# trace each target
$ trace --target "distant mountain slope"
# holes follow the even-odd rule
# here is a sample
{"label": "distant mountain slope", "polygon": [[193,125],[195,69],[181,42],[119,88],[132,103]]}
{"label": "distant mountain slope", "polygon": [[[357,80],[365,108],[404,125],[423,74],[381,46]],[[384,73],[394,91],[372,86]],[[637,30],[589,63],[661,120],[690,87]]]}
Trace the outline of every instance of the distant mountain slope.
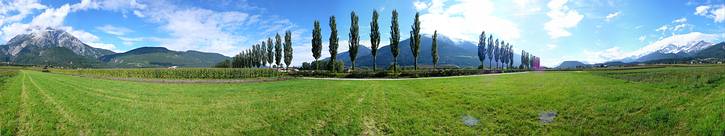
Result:
{"label": "distant mountain slope", "polygon": [[[477,54],[477,45],[470,42],[457,42],[439,34],[438,41],[439,65],[452,65],[462,67],[476,67],[480,65]],[[431,47],[432,39],[430,35],[421,35],[421,43],[420,52],[418,60],[418,64],[422,66],[425,65],[432,65]],[[404,66],[413,66],[413,57],[411,52],[409,39],[405,39],[399,43],[399,47],[398,64]],[[389,44],[378,49],[377,62],[377,67],[386,67],[391,64],[393,59]],[[372,56],[366,51],[370,49],[360,49],[356,62],[356,66],[365,67],[372,67]],[[346,51],[338,54],[338,60],[344,61],[346,66],[350,66],[350,61]],[[514,61],[514,66],[518,66],[520,63],[520,57],[515,50]],[[487,57],[484,65],[488,66],[489,62]],[[496,62],[491,64],[495,66]],[[365,53],[361,52],[365,50]]]}
{"label": "distant mountain slope", "polygon": [[697,58],[718,58],[725,59],[725,42],[722,42],[704,49],[700,51],[692,57]]}
{"label": "distant mountain slope", "polygon": [[565,61],[563,62],[558,66],[555,68],[565,69],[569,69],[573,68],[584,67],[588,65],[578,61]]}
{"label": "distant mountain slope", "polygon": [[140,48],[134,49],[124,53],[113,54],[100,57],[100,60],[114,66],[121,67],[164,67],[171,66],[194,67],[208,67],[229,58],[225,56],[217,53],[209,53],[194,51],[172,51],[162,47],[142,47]]}
{"label": "distant mountain slope", "polygon": [[3,61],[13,62],[19,64],[53,65],[70,66],[86,66],[97,65],[97,58],[104,55],[113,54],[114,52],[104,49],[94,48],[82,42],[72,35],[62,30],[47,28],[47,29],[27,34],[22,34],[14,37],[5,45],[0,45],[0,58]]}

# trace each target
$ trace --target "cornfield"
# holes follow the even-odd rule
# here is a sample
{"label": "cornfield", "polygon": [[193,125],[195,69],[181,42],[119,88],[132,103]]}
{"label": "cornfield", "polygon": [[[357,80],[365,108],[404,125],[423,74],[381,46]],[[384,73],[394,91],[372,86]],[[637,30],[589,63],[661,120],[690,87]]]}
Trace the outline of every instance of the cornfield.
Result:
{"label": "cornfield", "polygon": [[120,78],[141,78],[164,79],[240,79],[249,78],[272,77],[278,77],[286,75],[273,69],[251,68],[191,68],[169,69],[164,69],[158,68],[156,69],[73,69],[75,70],[67,69],[52,69],[51,72],[64,74],[105,77]]}

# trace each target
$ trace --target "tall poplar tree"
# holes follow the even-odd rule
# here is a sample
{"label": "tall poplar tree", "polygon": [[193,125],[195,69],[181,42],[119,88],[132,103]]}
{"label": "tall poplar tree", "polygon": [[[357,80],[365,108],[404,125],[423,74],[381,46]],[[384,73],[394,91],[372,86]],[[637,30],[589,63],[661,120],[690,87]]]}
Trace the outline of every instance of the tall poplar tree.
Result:
{"label": "tall poplar tree", "polygon": [[275,37],[275,61],[276,67],[281,67],[282,63],[283,52],[282,47],[282,41],[281,36],[277,33]]}
{"label": "tall poplar tree", "polygon": [[330,29],[331,29],[329,41],[329,46],[330,60],[328,64],[330,68],[331,71],[337,70],[336,69],[334,64],[336,60],[337,51],[338,47],[338,39],[339,41],[337,34],[336,23],[335,16],[331,16],[329,22]]}
{"label": "tall poplar tree", "polygon": [[378,23],[378,15],[379,17],[377,10],[375,10],[373,11],[372,20],[370,24],[371,30],[370,34],[371,48],[371,52],[373,64],[373,71],[377,70],[376,69],[376,60],[377,52],[379,47],[380,41],[380,35]]}
{"label": "tall poplar tree", "polygon": [[315,60],[315,70],[319,70],[319,63],[318,61],[321,56],[322,45],[322,41],[321,30],[319,21],[315,20],[314,22],[313,37],[311,42],[312,44],[312,49],[313,57]]}
{"label": "tall poplar tree", "polygon": [[268,38],[267,43],[267,50],[266,48],[267,54],[267,63],[269,63],[271,69],[273,67],[275,54],[274,50],[272,38]]}
{"label": "tall poplar tree", "polygon": [[393,58],[393,71],[396,72],[397,68],[397,58],[399,54],[399,46],[400,34],[398,22],[398,14],[397,10],[394,9],[392,12],[391,24],[390,35],[391,33],[390,44],[391,51]]}
{"label": "tall poplar tree", "polygon": [[482,31],[481,35],[479,37],[479,41],[477,51],[479,60],[481,64],[480,66],[482,70],[484,67],[484,61],[486,57],[486,47],[487,43],[486,38],[485,31]]}
{"label": "tall poplar tree", "polygon": [[349,49],[348,53],[350,58],[351,64],[351,70],[354,70],[355,66],[355,61],[357,56],[359,44],[359,34],[358,21],[358,17],[355,13],[354,11],[352,12],[351,13],[351,24],[349,34]]}
{"label": "tall poplar tree", "polygon": [[411,27],[412,31],[411,29],[410,35],[411,33],[410,46],[413,57],[414,63],[414,69],[417,70],[417,66],[418,62],[417,62],[420,50],[419,51],[420,45],[420,26],[419,13],[416,13],[413,25]]}
{"label": "tall poplar tree", "polygon": [[286,68],[288,69],[292,62],[293,56],[292,37],[291,39],[292,34],[291,31],[287,30],[285,34],[284,42],[285,40],[284,47],[284,61],[287,67]]}
{"label": "tall poplar tree", "polygon": [[435,30],[432,39],[431,48],[432,62],[435,70],[436,68],[437,70],[438,58],[439,60],[438,55],[437,38],[437,30]]}

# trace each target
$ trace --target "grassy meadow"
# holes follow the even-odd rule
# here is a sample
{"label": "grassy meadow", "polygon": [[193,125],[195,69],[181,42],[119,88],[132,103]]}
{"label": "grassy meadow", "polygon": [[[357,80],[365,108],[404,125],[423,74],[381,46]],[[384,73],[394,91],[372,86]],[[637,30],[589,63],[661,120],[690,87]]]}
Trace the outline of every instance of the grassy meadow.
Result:
{"label": "grassy meadow", "polygon": [[[0,93],[0,134],[5,135],[489,135],[498,134],[521,135],[616,135],[624,134],[645,135],[722,135],[725,131],[725,66],[677,67],[607,71],[532,72],[517,74],[493,75],[453,78],[412,80],[376,80],[362,81],[298,79],[270,82],[231,84],[168,84],[105,80],[30,71],[22,71],[7,79]],[[552,122],[544,124],[539,117],[543,113],[557,113]]]}

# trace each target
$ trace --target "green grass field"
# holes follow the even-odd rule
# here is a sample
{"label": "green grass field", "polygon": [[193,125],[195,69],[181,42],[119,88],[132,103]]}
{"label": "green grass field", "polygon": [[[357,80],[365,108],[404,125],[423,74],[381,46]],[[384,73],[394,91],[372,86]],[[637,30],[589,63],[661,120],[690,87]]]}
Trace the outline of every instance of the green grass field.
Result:
{"label": "green grass field", "polygon": [[[613,71],[569,72],[535,72],[515,74],[438,79],[381,81],[292,80],[272,82],[233,84],[167,84],[104,80],[28,71],[22,71],[7,81],[0,93],[0,134],[5,135],[251,135],[487,135],[498,134],[521,135],[616,135],[623,134],[646,135],[720,135],[725,133],[725,67],[721,66],[705,67],[676,67]],[[551,123],[543,124],[538,117],[545,112],[554,112],[558,114]],[[480,121],[471,126],[464,125],[464,117],[472,117]]]}

